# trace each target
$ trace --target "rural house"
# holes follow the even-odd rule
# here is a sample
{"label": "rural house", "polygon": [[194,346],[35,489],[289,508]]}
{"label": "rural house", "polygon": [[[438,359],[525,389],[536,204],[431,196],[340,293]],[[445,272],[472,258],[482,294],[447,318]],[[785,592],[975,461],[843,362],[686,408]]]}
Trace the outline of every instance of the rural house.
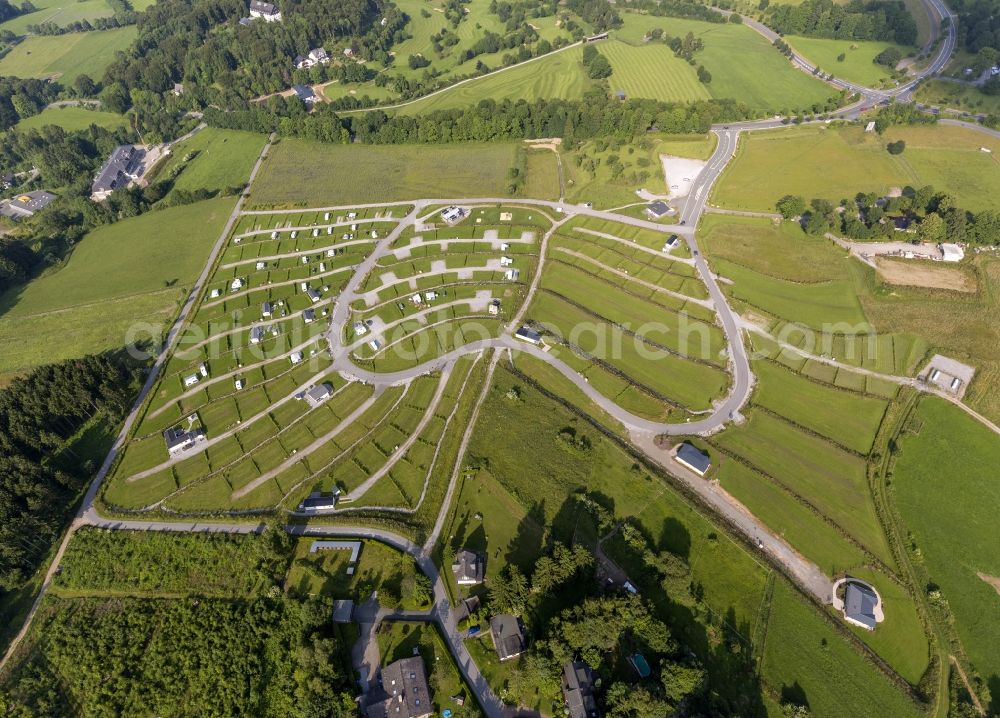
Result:
{"label": "rural house", "polygon": [[704,476],[707,472],[711,465],[709,456],[689,443],[684,442],[677,448],[675,460],[696,473],[700,476]]}
{"label": "rural house", "polygon": [[249,8],[251,18],[260,18],[268,22],[279,22],[283,19],[281,13],[274,4],[257,0],[251,0]]}
{"label": "rural house", "polygon": [[[318,99],[311,87],[300,84],[295,84],[292,88],[295,94],[302,102],[308,106],[310,106],[315,103]],[[294,240],[295,234],[293,231],[292,237]]]}
{"label": "rural house", "polygon": [[877,594],[869,587],[854,580],[846,584],[844,603],[844,616],[848,622],[871,631],[875,630],[877,619],[876,621],[875,609],[879,600]]}
{"label": "rural house", "polygon": [[646,206],[645,213],[652,219],[659,219],[673,212],[667,203],[663,201],[656,201]]}
{"label": "rural house", "polygon": [[188,430],[184,430],[178,427],[174,427],[166,430],[163,434],[168,452],[171,457],[179,455],[191,449],[198,443],[205,440],[204,432],[200,429]]}
{"label": "rural house", "polygon": [[381,687],[369,694],[366,710],[367,718],[426,718],[432,715],[434,710],[431,700],[426,674],[422,658],[417,655],[396,661],[384,667],[381,672]]}
{"label": "rural house", "polygon": [[456,552],[455,558],[452,564],[452,571],[458,585],[474,585],[482,583],[484,579],[484,562],[482,556],[476,552],[466,549]]}
{"label": "rural house", "polygon": [[579,661],[568,663],[564,666],[562,680],[562,689],[568,712],[569,718],[599,718],[600,714],[598,710],[594,694],[594,672],[586,662]]}
{"label": "rural house", "polygon": [[144,149],[130,145],[123,145],[115,148],[100,169],[92,185],[91,200],[99,202],[104,200],[115,190],[128,186],[143,174],[143,163],[146,154]]}
{"label": "rural house", "polygon": [[310,406],[315,407],[328,399],[332,394],[332,389],[329,384],[324,383],[311,388],[305,392],[305,399]]}
{"label": "rural house", "polygon": [[500,660],[505,661],[521,654],[526,650],[524,631],[520,619],[510,614],[501,614],[492,618],[490,622],[491,637]]}

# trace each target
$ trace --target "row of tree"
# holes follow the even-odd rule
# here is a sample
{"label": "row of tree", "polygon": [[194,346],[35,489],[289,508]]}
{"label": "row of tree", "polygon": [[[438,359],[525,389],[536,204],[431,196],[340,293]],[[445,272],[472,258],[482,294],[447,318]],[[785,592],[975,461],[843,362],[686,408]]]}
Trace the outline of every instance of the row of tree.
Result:
{"label": "row of tree", "polygon": [[904,45],[915,45],[917,40],[917,29],[915,21],[903,2],[896,0],[852,0],[845,4],[839,4],[831,0],[804,0],[800,5],[784,4],[770,5],[767,10],[767,24],[780,34],[803,35],[816,37],[851,40],[873,40],[893,42]]}
{"label": "row of tree", "polygon": [[805,232],[816,235],[832,232],[856,240],[879,240],[901,235],[896,231],[897,223],[908,231],[903,237],[915,236],[920,241],[935,243],[947,241],[992,246],[1000,245],[1000,211],[989,210],[973,213],[961,207],[952,195],[936,191],[931,185],[918,188],[907,187],[900,196],[883,197],[873,192],[859,193],[851,200],[843,200],[838,204],[819,198],[812,199],[808,204],[802,196],[787,195],[778,200],[776,207],[786,219],[799,217]]}

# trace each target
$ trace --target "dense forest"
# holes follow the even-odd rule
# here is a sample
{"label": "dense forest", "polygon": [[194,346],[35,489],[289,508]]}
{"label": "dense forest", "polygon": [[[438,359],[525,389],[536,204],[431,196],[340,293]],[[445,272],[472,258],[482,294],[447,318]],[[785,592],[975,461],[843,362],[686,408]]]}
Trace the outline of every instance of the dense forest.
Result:
{"label": "dense forest", "polygon": [[[990,64],[997,62],[1000,49],[1000,3],[996,0],[952,0],[948,4],[958,17],[957,27],[959,46],[970,53],[977,53],[984,49],[994,50],[990,57]],[[985,69],[988,65],[979,69]]]}
{"label": "dense forest", "polygon": [[[690,103],[667,103],[649,100],[632,100],[609,103],[603,89],[597,88],[579,101],[562,100],[510,101],[483,100],[476,106],[463,109],[443,110],[419,116],[389,116],[378,110],[347,117],[338,116],[333,108],[324,105],[309,115],[301,110],[276,111],[273,105],[232,112],[207,109],[204,120],[213,126],[262,132],[276,131],[281,134],[329,142],[366,142],[376,144],[416,143],[441,143],[465,141],[492,141],[559,136],[574,139],[601,137],[631,138],[649,131],[681,134],[706,132],[713,123],[751,118],[755,116],[751,108],[731,100],[715,100]],[[806,111],[821,112],[835,109],[839,98],[833,97],[825,106],[816,106]]]}
{"label": "dense forest", "polygon": [[[83,529],[75,535],[63,559],[64,572],[56,577],[56,588],[78,589],[90,597],[65,599],[49,596],[41,606],[26,645],[0,686],[0,715],[20,718],[30,716],[238,716],[324,718],[349,718],[357,715],[351,669],[346,659],[350,640],[332,622],[332,600],[326,596],[287,596],[281,589],[296,543],[278,526],[268,526],[261,535],[237,536],[114,531]],[[114,597],[123,592],[133,594],[126,598]],[[164,591],[174,598],[159,598]]]}
{"label": "dense forest", "polygon": [[20,120],[38,114],[46,105],[55,100],[58,94],[59,86],[53,83],[37,79],[24,79],[0,76],[0,130],[5,130],[11,128]]}
{"label": "dense forest", "polygon": [[852,0],[846,4],[838,4],[830,0],[804,0],[800,5],[780,4],[771,5],[768,9],[765,22],[776,31],[783,34],[850,40],[873,40],[893,42],[903,45],[915,45],[917,41],[917,28],[914,19],[904,4],[897,0],[875,0],[869,3],[862,0]]}
{"label": "dense forest", "polygon": [[35,569],[60,531],[72,507],[72,500],[97,468],[95,464],[66,450],[66,445],[96,415],[109,425],[115,425],[125,413],[138,389],[138,370],[124,356],[104,355],[86,357],[40,368],[23,378],[17,379],[0,392],[0,591],[9,591],[19,586]]}

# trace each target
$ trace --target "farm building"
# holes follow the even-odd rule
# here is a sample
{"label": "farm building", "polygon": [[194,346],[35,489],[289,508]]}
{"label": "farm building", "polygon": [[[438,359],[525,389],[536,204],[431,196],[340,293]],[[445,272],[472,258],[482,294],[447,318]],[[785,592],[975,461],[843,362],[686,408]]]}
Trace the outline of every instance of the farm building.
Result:
{"label": "farm building", "polygon": [[594,694],[595,682],[594,672],[586,662],[578,661],[565,664],[562,677],[562,690],[568,712],[569,718],[599,718],[600,714],[598,710]]}
{"label": "farm building", "polygon": [[526,649],[524,631],[520,619],[510,614],[501,614],[492,618],[490,622],[491,636],[500,661],[504,661],[515,657],[523,653]]}
{"label": "farm building", "polygon": [[709,456],[691,444],[684,442],[677,448],[675,460],[699,475],[703,477],[711,466],[711,464]]}
{"label": "farm building", "polygon": [[482,583],[484,578],[484,562],[482,556],[476,552],[466,549],[462,549],[456,553],[452,566],[452,571],[458,585],[474,585]]}
{"label": "farm building", "polygon": [[200,429],[188,430],[184,430],[176,427],[166,430],[163,434],[168,452],[172,456],[179,455],[192,448],[198,443],[205,440],[204,432]]}
{"label": "farm building", "polygon": [[381,669],[381,687],[372,692],[368,697],[366,711],[368,718],[427,718],[434,713],[422,657],[413,656],[398,660]]}
{"label": "farm building", "polygon": [[18,219],[32,216],[36,212],[42,209],[52,202],[57,196],[43,190],[37,190],[18,195],[7,202],[0,211],[3,214],[14,219]]}
{"label": "farm building", "polygon": [[656,201],[647,205],[645,212],[651,219],[659,219],[673,212],[667,203],[663,201]]}
{"label": "farm building", "polygon": [[274,4],[257,0],[251,0],[249,8],[251,18],[259,18],[265,20],[265,22],[278,22],[282,20],[282,14]]}
{"label": "farm building", "polygon": [[844,616],[847,621],[868,630],[875,630],[876,624],[875,609],[878,603],[878,597],[870,587],[857,582],[851,581],[846,584],[844,603]]}
{"label": "farm building", "polygon": [[146,154],[143,148],[131,145],[122,145],[115,148],[100,169],[92,185],[91,200],[100,202],[107,198],[114,190],[128,186],[142,175],[144,170],[143,164]]}

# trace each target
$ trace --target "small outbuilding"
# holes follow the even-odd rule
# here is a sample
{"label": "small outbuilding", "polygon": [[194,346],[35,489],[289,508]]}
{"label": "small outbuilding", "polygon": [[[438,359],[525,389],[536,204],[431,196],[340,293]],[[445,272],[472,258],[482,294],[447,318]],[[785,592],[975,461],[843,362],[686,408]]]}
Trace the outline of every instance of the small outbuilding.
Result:
{"label": "small outbuilding", "polygon": [[526,326],[523,326],[518,329],[514,336],[517,339],[535,345],[540,345],[542,342],[542,338],[539,333]]}
{"label": "small outbuilding", "polygon": [[705,475],[711,466],[710,457],[706,454],[688,442],[684,442],[678,447],[674,458],[679,463],[701,476]]}
{"label": "small outbuilding", "polygon": [[668,204],[661,200],[650,203],[646,208],[645,213],[652,219],[659,219],[671,213],[672,211]]}

